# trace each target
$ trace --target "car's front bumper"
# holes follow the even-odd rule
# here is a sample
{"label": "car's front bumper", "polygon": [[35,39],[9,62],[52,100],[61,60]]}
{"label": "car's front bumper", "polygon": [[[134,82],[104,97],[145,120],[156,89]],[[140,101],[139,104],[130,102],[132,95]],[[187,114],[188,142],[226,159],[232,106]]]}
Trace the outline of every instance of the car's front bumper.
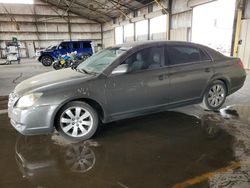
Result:
{"label": "car's front bumper", "polygon": [[15,99],[13,100],[9,99],[8,108],[8,115],[10,119],[10,121],[14,128],[22,134],[25,135],[46,134],[53,132],[54,128],[54,113],[57,107],[57,105],[44,105],[38,106],[22,109],[14,107],[15,101],[16,103]]}

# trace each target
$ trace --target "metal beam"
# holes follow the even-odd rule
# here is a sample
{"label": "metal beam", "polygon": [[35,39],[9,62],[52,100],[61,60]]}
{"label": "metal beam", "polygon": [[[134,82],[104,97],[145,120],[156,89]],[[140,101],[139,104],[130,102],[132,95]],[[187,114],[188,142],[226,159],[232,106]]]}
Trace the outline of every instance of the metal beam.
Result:
{"label": "metal beam", "polygon": [[[39,44],[40,40],[39,33],[38,34],[39,31],[37,23],[37,19],[36,16],[34,17],[35,23],[36,32],[39,48],[40,46],[40,42]],[[35,16],[36,14],[36,5],[33,5],[33,12]]]}
{"label": "metal beam", "polygon": [[57,7],[60,5],[61,1],[62,0],[58,0]]}
{"label": "metal beam", "polygon": [[75,0],[71,0],[71,1],[64,13],[61,15],[63,16],[67,13],[68,13],[69,10],[73,4]]}
{"label": "metal beam", "polygon": [[[5,4],[1,3],[2,6],[6,12],[12,23],[13,21],[16,27],[16,31],[17,29],[16,33],[18,33],[20,29],[20,27],[17,22],[16,20],[7,9],[4,5]],[[5,13],[4,15],[6,15]]]}
{"label": "metal beam", "polygon": [[124,16],[129,20],[131,20],[131,18],[129,18],[127,14],[121,10],[119,6],[118,5],[120,4],[115,4],[114,2],[110,1],[111,5],[112,3],[114,7]]}
{"label": "metal beam", "polygon": [[[67,31],[37,31],[39,32],[35,31],[20,31],[17,33],[22,34],[37,34],[35,33],[44,34],[65,34],[69,32]],[[71,34],[99,34],[102,32],[100,31],[96,31],[94,32],[90,31],[88,32],[84,31],[86,32],[79,31],[75,32],[77,31],[71,31]],[[16,31],[0,31],[0,33],[6,34],[11,33],[16,33]]]}
{"label": "metal beam", "polygon": [[[68,12],[70,12],[79,16],[79,17],[87,19],[95,22],[99,23],[101,22],[97,19],[89,18],[87,15],[85,16],[76,12],[71,10],[70,8]],[[40,0],[42,1],[52,5],[56,5],[55,6],[57,5],[55,3],[50,1],[50,2],[46,0]],[[62,9],[63,11],[64,9],[64,7],[59,6],[58,8]]]}
{"label": "metal beam", "polygon": [[[95,10],[97,9],[91,8],[89,7],[84,4],[83,4],[79,2],[75,2],[75,4],[80,6],[91,11],[93,11],[101,16],[105,19],[109,18],[107,19],[113,19],[113,18],[106,14],[102,12]],[[104,18],[105,17],[107,18]]]}
{"label": "metal beam", "polygon": [[101,28],[101,40],[102,48],[103,50],[104,43],[103,30],[103,24],[102,23],[100,24]]}
{"label": "metal beam", "polygon": [[[83,22],[72,22],[71,20],[71,26],[72,24],[83,25],[99,25],[99,23]],[[19,24],[24,24],[28,23],[33,24],[36,22],[34,21],[17,21],[18,24],[21,25]],[[57,21],[59,22],[53,21],[55,22],[48,22],[45,24],[65,24],[65,22],[61,22]],[[7,21],[0,21],[0,23],[5,23],[3,24],[10,23],[10,21],[5,20]],[[42,21],[37,21],[38,26],[39,24],[43,25],[45,23]]]}
{"label": "metal beam", "polygon": [[57,8],[54,8],[53,4],[50,8],[59,16],[67,22],[67,18],[66,20],[63,15],[59,15],[61,14],[55,9]]}
{"label": "metal beam", "polygon": [[68,14],[68,24],[67,22],[68,26],[68,30],[70,42],[72,40],[71,31],[70,18],[69,12]]}
{"label": "metal beam", "polygon": [[159,7],[167,14],[169,14],[169,10],[167,9],[170,7],[166,8],[159,0],[154,0]]}
{"label": "metal beam", "polygon": [[132,8],[124,4],[119,2],[120,1],[112,0],[108,0],[113,2],[115,2],[113,3],[119,4],[119,5],[128,9],[131,11],[135,11],[137,9],[133,8]]}

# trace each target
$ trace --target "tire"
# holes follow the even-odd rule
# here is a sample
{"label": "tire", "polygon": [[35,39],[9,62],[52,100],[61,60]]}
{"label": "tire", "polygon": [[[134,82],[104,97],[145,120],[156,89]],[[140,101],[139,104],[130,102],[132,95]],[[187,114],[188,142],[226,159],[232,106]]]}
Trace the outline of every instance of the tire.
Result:
{"label": "tire", "polygon": [[53,68],[56,70],[58,70],[62,68],[59,64],[60,63],[57,62],[53,63]]}
{"label": "tire", "polygon": [[97,113],[95,109],[86,103],[78,101],[74,101],[68,103],[60,109],[56,118],[56,124],[55,126],[58,132],[65,138],[72,141],[79,141],[86,140],[92,137],[95,133],[97,129],[99,122],[98,114]]}
{"label": "tire", "polygon": [[220,108],[224,103],[226,99],[227,94],[227,90],[226,86],[222,81],[218,80],[217,80],[213,82],[212,82],[207,89],[203,97],[202,107],[206,110],[212,110],[214,111],[220,109]]}
{"label": "tire", "polygon": [[41,63],[45,66],[51,66],[53,62],[53,59],[49,56],[43,56],[41,59]]}
{"label": "tire", "polygon": [[81,173],[85,173],[90,170],[95,166],[96,158],[95,153],[92,148],[86,145],[85,142],[81,142],[77,143],[71,144],[66,147],[66,151],[64,153],[64,160],[67,168],[68,168],[73,172]]}

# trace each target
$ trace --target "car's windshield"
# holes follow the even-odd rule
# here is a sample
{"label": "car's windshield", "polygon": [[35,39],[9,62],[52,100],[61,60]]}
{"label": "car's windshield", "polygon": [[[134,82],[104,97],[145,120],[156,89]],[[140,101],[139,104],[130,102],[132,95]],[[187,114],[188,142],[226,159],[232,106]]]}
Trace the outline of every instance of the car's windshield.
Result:
{"label": "car's windshield", "polygon": [[51,45],[46,48],[48,50],[56,48],[56,45]]}
{"label": "car's windshield", "polygon": [[108,48],[97,53],[86,60],[77,67],[77,69],[82,70],[86,71],[84,72],[95,73],[101,73],[110,65],[120,56],[127,51],[125,50],[127,49],[117,48]]}

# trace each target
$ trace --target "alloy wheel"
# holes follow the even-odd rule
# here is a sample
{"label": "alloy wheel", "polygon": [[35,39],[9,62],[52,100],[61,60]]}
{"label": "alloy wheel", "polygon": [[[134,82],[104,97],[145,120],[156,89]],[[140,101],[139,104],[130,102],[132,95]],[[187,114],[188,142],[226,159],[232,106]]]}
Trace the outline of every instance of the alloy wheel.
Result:
{"label": "alloy wheel", "polygon": [[93,125],[93,118],[90,112],[86,109],[82,107],[71,107],[67,109],[61,114],[60,120],[60,124],[62,131],[71,137],[77,138],[86,135],[91,129]]}
{"label": "alloy wheel", "polygon": [[211,105],[213,107],[217,107],[221,105],[223,102],[225,98],[226,94],[225,90],[223,86],[219,84],[214,84],[216,85],[213,85],[210,89],[208,93],[208,97],[207,100],[210,106]]}
{"label": "alloy wheel", "polygon": [[70,169],[71,171],[80,173],[84,173],[92,169],[95,164],[95,155],[93,151],[88,147],[83,144],[79,144],[81,145],[72,145],[68,148],[66,152],[65,161],[67,165]]}
{"label": "alloy wheel", "polygon": [[42,63],[47,66],[50,66],[52,63],[52,61],[50,57],[44,57]]}

